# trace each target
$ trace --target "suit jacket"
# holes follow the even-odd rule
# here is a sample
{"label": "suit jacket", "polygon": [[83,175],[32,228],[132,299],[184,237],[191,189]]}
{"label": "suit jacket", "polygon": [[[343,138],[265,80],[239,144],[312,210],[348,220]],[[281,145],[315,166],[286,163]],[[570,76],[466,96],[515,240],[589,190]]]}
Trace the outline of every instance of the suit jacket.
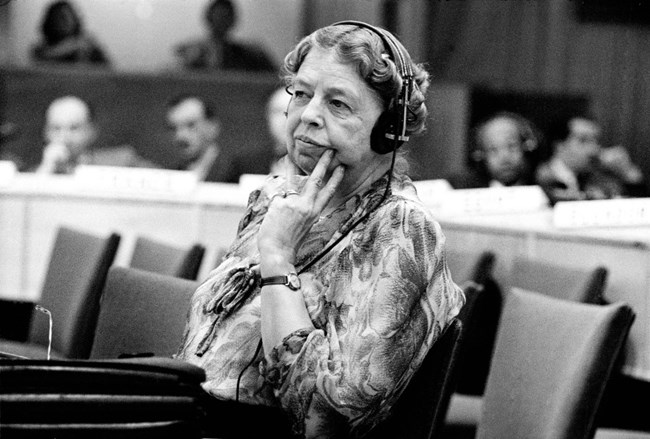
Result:
{"label": "suit jacket", "polygon": [[[447,176],[446,179],[454,189],[462,189],[487,188],[491,186],[491,179],[486,170],[483,167],[478,166],[474,167],[470,167],[463,171]],[[526,171],[515,185],[519,186],[524,185],[532,185],[534,182],[530,172]]]}
{"label": "suit jacket", "polygon": [[209,182],[214,182],[237,183],[242,172],[241,168],[233,156],[227,154],[223,151],[220,152],[205,178],[204,181]]}
{"label": "suit jacket", "polygon": [[[160,166],[140,156],[134,148],[128,145],[122,145],[113,147],[99,147],[91,148],[79,157],[73,162],[69,162],[58,166],[54,173],[57,174],[69,174],[73,173],[76,166],[82,164],[87,165],[106,166],[129,167],[156,168]],[[37,171],[40,164],[26,170],[29,172]]]}
{"label": "suit jacket", "polygon": [[545,192],[552,204],[561,201],[567,201],[597,199],[606,199],[626,197],[643,197],[649,195],[644,181],[637,183],[628,183],[622,180],[619,176],[600,166],[595,165],[585,172],[575,176],[578,186],[577,188],[568,183],[566,178],[560,173],[558,167],[553,165],[553,159],[540,165],[536,175],[536,181]]}
{"label": "suit jacket", "polygon": [[261,71],[274,71],[276,67],[264,50],[259,47],[253,45],[230,41],[224,43],[221,59],[217,60],[214,53],[215,52],[214,43],[209,40],[199,40],[180,45],[176,51],[181,58],[183,65],[188,68],[197,69],[215,69],[238,70]]}
{"label": "suit jacket", "polygon": [[149,168],[155,167],[159,167],[154,163],[140,156],[133,147],[126,145],[121,146],[91,149],[88,153],[81,156],[78,161],[78,164],[83,164],[103,166],[140,167]]}

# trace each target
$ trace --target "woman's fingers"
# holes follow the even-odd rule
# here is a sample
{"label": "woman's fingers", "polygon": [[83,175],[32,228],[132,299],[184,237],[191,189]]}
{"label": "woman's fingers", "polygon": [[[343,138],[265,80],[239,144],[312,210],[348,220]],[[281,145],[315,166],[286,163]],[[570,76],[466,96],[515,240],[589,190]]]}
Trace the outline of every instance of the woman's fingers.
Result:
{"label": "woman's fingers", "polygon": [[317,209],[321,211],[325,208],[336,192],[337,187],[341,182],[343,178],[344,174],[344,166],[339,164],[334,170],[327,183],[323,188],[317,195],[315,204]]}
{"label": "woman's fingers", "polygon": [[327,170],[334,156],[334,151],[329,149],[322,154],[307,181],[304,188],[304,193],[312,196],[317,197],[321,189],[325,184],[325,177],[327,173]]}

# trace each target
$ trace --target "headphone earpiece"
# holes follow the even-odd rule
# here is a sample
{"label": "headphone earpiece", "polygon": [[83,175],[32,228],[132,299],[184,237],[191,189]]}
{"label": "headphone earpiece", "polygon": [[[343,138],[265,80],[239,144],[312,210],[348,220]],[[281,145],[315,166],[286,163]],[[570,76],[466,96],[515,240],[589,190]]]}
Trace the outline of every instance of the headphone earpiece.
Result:
{"label": "headphone earpiece", "polygon": [[389,108],[380,115],[373,128],[371,134],[371,149],[380,154],[386,154],[392,152],[397,147],[401,146],[405,141],[397,140],[397,146],[394,139],[389,138],[388,134],[394,136],[396,132],[395,122],[396,118],[395,112]]}
{"label": "headphone earpiece", "polygon": [[369,30],[380,37],[390,60],[394,62],[398,72],[402,79],[402,85],[397,96],[392,99],[388,107],[379,117],[371,133],[371,149],[379,154],[385,154],[393,152],[409,139],[406,131],[408,119],[408,107],[414,84],[412,66],[410,58],[400,47],[397,41],[391,34],[364,22],[356,21],[341,21],[332,25],[352,25]]}

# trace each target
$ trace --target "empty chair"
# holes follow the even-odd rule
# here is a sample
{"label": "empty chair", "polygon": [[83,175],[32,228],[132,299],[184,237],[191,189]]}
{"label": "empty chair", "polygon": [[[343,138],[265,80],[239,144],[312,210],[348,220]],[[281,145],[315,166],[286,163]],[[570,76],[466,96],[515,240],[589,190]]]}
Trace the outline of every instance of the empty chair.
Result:
{"label": "empty chair", "polygon": [[[99,308],[100,297],[109,268],[113,263],[120,239],[119,235],[114,234],[104,237],[97,236],[60,226],[57,232],[41,292],[41,297],[38,304],[51,313],[52,319],[52,357],[81,359],[88,358],[92,344]],[[27,341],[23,343],[4,341],[0,343],[0,351],[32,358],[47,358],[50,322],[47,315],[37,312],[32,317]]]}
{"label": "empty chair", "polygon": [[467,281],[472,281],[478,284],[483,285],[488,279],[492,279],[494,266],[496,262],[496,255],[490,251],[486,251],[476,254],[454,250],[447,248],[446,253],[446,261],[455,282],[461,284]]}
{"label": "empty chair", "polygon": [[485,251],[477,255],[458,251],[447,250],[447,262],[454,280],[465,288],[466,302],[459,317],[463,322],[464,327],[463,342],[463,347],[458,366],[458,379],[456,392],[471,395],[482,395],[488,375],[496,333],[500,317],[502,304],[502,293],[499,285],[493,277],[493,271],[496,260],[496,256],[493,252]]}
{"label": "empty chair", "polygon": [[144,359],[102,361],[80,360],[0,360],[0,407],[0,438],[76,438],[115,439],[201,438],[203,413],[201,401],[205,393],[200,385],[205,379],[205,372],[199,367],[169,358],[148,358]]}
{"label": "empty chair", "polygon": [[114,266],[110,269],[101,303],[101,307],[90,358],[95,359],[113,359],[122,356],[143,355],[170,356],[175,353],[180,345],[191,297],[198,286],[198,282],[135,269]]}
{"label": "empty chair", "polygon": [[492,364],[483,398],[454,395],[447,419],[446,437],[472,437],[458,434],[476,428],[478,439],[527,438],[562,439],[591,438],[595,430],[595,418],[602,395],[634,318],[634,313],[628,305],[621,303],[600,306],[564,300],[514,288],[506,299],[498,332]]}
{"label": "empty chair", "polygon": [[186,248],[182,248],[148,238],[144,237],[137,237],[129,266],[134,268],[185,279],[196,280],[204,256],[205,250],[204,246],[198,244],[194,244]]}
{"label": "empty chair", "polygon": [[515,287],[578,302],[599,304],[604,303],[604,293],[608,272],[605,267],[599,266],[589,269],[573,268],[518,256],[513,261],[512,272],[508,281],[508,287]]}
{"label": "empty chair", "polygon": [[424,439],[435,438],[444,424],[445,416],[454,387],[457,373],[456,363],[462,342],[462,322],[458,319],[453,319],[442,335],[430,349],[421,365],[394,406],[388,419],[375,428],[369,435],[369,439],[395,438],[402,437],[412,439]]}

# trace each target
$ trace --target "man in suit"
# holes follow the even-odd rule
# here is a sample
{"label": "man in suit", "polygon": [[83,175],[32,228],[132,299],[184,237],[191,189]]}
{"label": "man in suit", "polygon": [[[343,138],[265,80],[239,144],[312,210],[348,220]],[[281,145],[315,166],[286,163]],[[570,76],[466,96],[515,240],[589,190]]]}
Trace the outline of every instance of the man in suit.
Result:
{"label": "man in suit", "polygon": [[576,115],[560,121],[551,131],[549,136],[553,146],[553,156],[537,169],[536,182],[544,189],[552,203],[570,200],[603,199],[626,197],[642,197],[647,195],[644,176],[638,166],[633,163],[626,149],[619,145],[605,148],[600,144],[601,128],[595,120],[585,115]]}
{"label": "man in suit", "polygon": [[236,166],[236,161],[219,146],[217,141],[220,131],[220,124],[215,115],[212,106],[200,97],[193,95],[181,95],[171,99],[167,105],[167,123],[172,135],[173,144],[177,147],[181,161],[174,169],[189,171],[196,173],[199,181],[237,183],[241,173]]}
{"label": "man in suit", "polygon": [[209,31],[209,37],[181,44],[176,49],[176,54],[185,68],[209,70],[213,69],[275,72],[276,67],[272,59],[260,45],[232,40],[231,32],[237,21],[237,11],[235,3],[231,0],[211,0],[205,11],[204,19]]}
{"label": "man in suit", "polygon": [[47,110],[44,131],[44,138],[46,142],[41,162],[36,169],[36,173],[49,174],[67,174],[72,173],[78,164],[109,166],[134,167],[155,167],[153,163],[139,156],[133,148],[127,145],[113,147],[99,148],[96,144],[98,132],[94,119],[94,113],[92,107],[84,100],[76,96],[63,96],[52,101]]}
{"label": "man in suit", "polygon": [[481,188],[507,186],[528,185],[533,184],[532,163],[530,154],[538,147],[539,137],[536,127],[529,120],[518,114],[509,112],[499,112],[489,117],[475,128],[474,137],[475,146],[472,152],[472,165],[468,170],[449,176],[448,180],[454,189]]}

